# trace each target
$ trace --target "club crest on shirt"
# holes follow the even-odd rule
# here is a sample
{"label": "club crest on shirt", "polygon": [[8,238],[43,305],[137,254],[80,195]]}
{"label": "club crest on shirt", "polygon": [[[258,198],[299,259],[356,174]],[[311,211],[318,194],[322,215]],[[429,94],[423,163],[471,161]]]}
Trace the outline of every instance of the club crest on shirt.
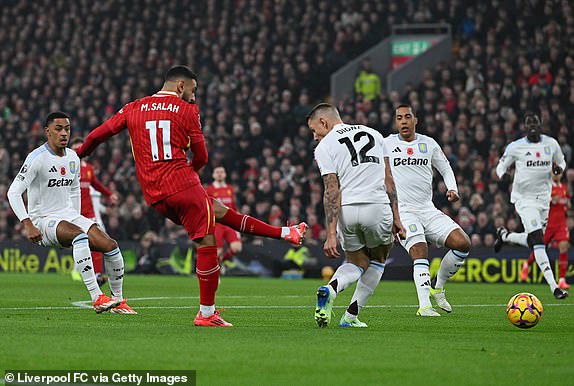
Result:
{"label": "club crest on shirt", "polygon": [[551,153],[550,147],[549,146],[545,146],[544,149],[544,153],[548,155],[552,154]]}
{"label": "club crest on shirt", "polygon": [[409,224],[409,229],[411,232],[415,232],[417,231],[417,227],[416,224],[411,224],[410,226]]}
{"label": "club crest on shirt", "polygon": [[65,167],[61,167],[60,172],[60,173],[63,177],[66,173],[66,171]]}
{"label": "club crest on shirt", "polygon": [[531,220],[531,224],[532,226],[536,226],[537,225],[537,221],[538,220],[535,219]]}
{"label": "club crest on shirt", "polygon": [[76,165],[75,161],[70,161],[69,166],[70,172],[73,174],[75,174],[76,170]]}
{"label": "club crest on shirt", "polygon": [[407,147],[407,154],[409,155],[413,155],[414,153],[414,149],[409,147],[408,149]]}
{"label": "club crest on shirt", "polygon": [[48,227],[55,227],[53,226],[57,223],[56,222],[55,220],[51,220],[50,222],[49,220]]}
{"label": "club crest on shirt", "polygon": [[422,153],[427,153],[428,149],[427,144],[425,143],[419,143],[418,146],[419,151]]}

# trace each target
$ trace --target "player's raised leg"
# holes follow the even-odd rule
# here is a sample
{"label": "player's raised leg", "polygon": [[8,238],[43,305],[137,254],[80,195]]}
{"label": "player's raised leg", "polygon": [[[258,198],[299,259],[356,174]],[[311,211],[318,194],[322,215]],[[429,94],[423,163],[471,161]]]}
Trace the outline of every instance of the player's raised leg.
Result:
{"label": "player's raised leg", "polygon": [[296,225],[281,227],[272,226],[248,215],[241,214],[234,210],[225,206],[218,200],[212,198],[212,203],[215,214],[216,222],[226,225],[239,232],[249,234],[277,239],[283,239],[293,244],[299,245],[303,243],[308,226],[304,221]]}
{"label": "player's raised leg", "polygon": [[528,234],[528,241],[534,253],[536,262],[542,272],[545,279],[549,285],[552,292],[557,299],[563,299],[567,297],[568,293],[558,287],[546,251],[546,246],[544,246],[542,229],[538,229]]}

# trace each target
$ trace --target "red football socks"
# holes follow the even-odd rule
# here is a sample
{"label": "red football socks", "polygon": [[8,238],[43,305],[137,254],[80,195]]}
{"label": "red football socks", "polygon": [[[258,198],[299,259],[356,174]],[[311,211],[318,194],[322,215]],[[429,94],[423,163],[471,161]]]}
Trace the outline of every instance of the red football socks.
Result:
{"label": "red football socks", "polygon": [[102,273],[103,269],[103,254],[102,252],[98,252],[92,251],[91,254],[94,270],[95,273]]}
{"label": "red football socks", "polygon": [[568,257],[567,253],[560,253],[559,258],[559,278],[565,278],[568,266]]}
{"label": "red football socks", "polygon": [[270,225],[245,214],[241,214],[231,209],[228,209],[225,215],[221,219],[217,220],[220,224],[226,225],[239,232],[244,233],[271,238],[280,239],[281,237],[282,228],[273,226]]}
{"label": "red football socks", "polygon": [[211,306],[215,304],[215,297],[219,282],[220,272],[220,268],[217,256],[217,246],[208,246],[206,247],[199,247],[197,250],[197,256],[196,271],[199,283],[200,297],[200,305]]}
{"label": "red football socks", "polygon": [[533,262],[534,262],[535,258],[534,252],[531,252],[529,257],[527,261],[527,264],[530,266],[532,266]]}

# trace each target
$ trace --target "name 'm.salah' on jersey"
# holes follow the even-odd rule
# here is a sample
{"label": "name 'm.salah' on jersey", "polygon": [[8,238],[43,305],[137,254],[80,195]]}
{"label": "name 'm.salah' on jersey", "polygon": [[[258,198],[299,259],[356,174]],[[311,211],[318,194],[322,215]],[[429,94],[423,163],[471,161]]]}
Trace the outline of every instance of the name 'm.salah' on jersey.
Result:
{"label": "name 'm.salah' on jersey", "polygon": [[404,209],[417,209],[423,207],[433,206],[432,200],[433,190],[433,167],[437,169],[442,176],[448,190],[458,191],[454,173],[447,158],[438,144],[433,138],[417,133],[412,141],[407,142],[397,133],[384,138],[390,165],[397,192],[397,197],[399,208]]}
{"label": "name 'm.salah' on jersey", "polygon": [[193,144],[204,140],[199,119],[198,106],[184,101],[173,92],[159,92],[153,95],[132,102],[123,107],[117,114],[105,123],[110,125],[109,129],[115,134],[127,127],[131,140],[132,150],[136,165],[136,173],[146,200],[150,205],[171,195],[200,183],[199,177],[188,160],[185,151]]}
{"label": "name 'm.salah' on jersey", "polygon": [[389,199],[386,193],[385,180],[384,148],[383,136],[375,130],[366,126],[360,125],[337,124],[320,142],[315,149],[315,158],[322,176],[333,173],[337,175],[340,183],[341,205],[347,205],[365,203],[390,203]]}

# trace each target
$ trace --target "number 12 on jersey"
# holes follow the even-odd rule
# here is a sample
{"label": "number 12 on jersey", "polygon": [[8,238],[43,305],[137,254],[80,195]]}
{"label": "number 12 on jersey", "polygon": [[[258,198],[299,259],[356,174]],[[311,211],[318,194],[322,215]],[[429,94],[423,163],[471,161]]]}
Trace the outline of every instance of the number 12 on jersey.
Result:
{"label": "number 12 on jersey", "polygon": [[172,155],[170,137],[171,120],[160,120],[158,121],[145,121],[146,128],[149,132],[150,142],[151,146],[152,160],[157,161],[160,159],[159,156],[157,135],[157,131],[158,127],[162,133],[162,137],[163,159],[166,160],[172,159]]}
{"label": "number 12 on jersey", "polygon": [[345,137],[338,139],[339,143],[346,145],[351,157],[351,163],[353,167],[357,166],[361,163],[380,163],[380,158],[376,156],[367,155],[367,152],[372,149],[375,145],[375,140],[373,136],[367,132],[361,131],[356,134],[353,138],[353,142],[358,142],[362,137],[366,136],[370,141],[360,149],[358,154],[352,142],[349,137]]}

